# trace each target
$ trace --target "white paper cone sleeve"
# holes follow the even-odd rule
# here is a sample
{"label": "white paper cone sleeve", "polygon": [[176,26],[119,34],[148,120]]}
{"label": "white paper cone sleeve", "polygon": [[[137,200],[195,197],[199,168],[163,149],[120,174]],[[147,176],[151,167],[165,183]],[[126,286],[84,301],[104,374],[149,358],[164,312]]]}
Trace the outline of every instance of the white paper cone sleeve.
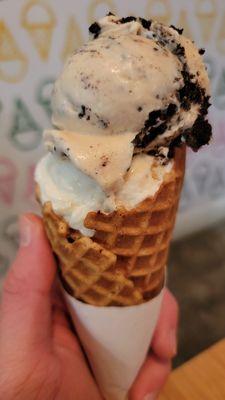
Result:
{"label": "white paper cone sleeve", "polygon": [[106,400],[125,400],[129,390],[136,377],[138,372],[144,361],[152,338],[159,314],[164,289],[158,296],[147,302],[137,306],[121,307],[98,307],[82,303],[69,295],[64,291],[65,296],[74,325],[81,341],[102,394]]}

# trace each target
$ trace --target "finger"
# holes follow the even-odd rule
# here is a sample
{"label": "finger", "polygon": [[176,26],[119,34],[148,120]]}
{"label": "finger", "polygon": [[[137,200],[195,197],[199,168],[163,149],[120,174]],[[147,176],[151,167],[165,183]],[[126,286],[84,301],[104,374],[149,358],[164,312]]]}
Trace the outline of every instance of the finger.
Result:
{"label": "finger", "polygon": [[52,310],[53,326],[52,335],[54,343],[68,348],[72,351],[74,350],[80,352],[80,345],[73,325],[66,304],[65,300],[62,294],[58,279],[54,283],[52,294]]}
{"label": "finger", "polygon": [[142,400],[146,399],[153,400],[157,398],[157,395],[165,383],[171,370],[171,365],[170,361],[164,361],[160,359],[154,355],[150,355],[145,362],[138,375],[134,383],[130,392],[129,400]]}
{"label": "finger", "polygon": [[[34,344],[43,342],[49,339],[51,332],[51,292],[56,270],[54,259],[49,245],[45,235],[41,219],[31,214],[27,214],[20,218],[20,249],[8,275],[4,284],[2,301],[0,327],[0,344],[3,343],[6,352],[8,346],[11,352],[18,351],[18,343],[21,352]],[[15,331],[16,335],[17,340],[15,340]]]}
{"label": "finger", "polygon": [[70,327],[69,321],[67,315],[62,309],[57,306],[53,306],[52,313],[52,320],[54,325],[58,325],[63,326],[67,328],[71,328]]}
{"label": "finger", "polygon": [[61,326],[66,326],[64,327],[70,328],[70,324],[68,311],[64,300],[62,294],[58,285],[55,285],[53,289],[52,298],[52,314],[53,324],[57,324]]}
{"label": "finger", "polygon": [[176,299],[168,289],[166,288],[164,296],[160,315],[159,319],[153,338],[152,342],[151,347],[154,353],[159,357],[163,359],[171,359],[176,355],[177,351],[177,336],[178,314],[178,305]]}

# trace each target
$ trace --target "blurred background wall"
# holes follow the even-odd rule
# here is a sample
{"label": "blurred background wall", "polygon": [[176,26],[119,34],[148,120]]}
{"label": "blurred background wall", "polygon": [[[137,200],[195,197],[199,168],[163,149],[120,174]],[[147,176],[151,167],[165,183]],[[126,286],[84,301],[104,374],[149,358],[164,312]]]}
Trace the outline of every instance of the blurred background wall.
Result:
{"label": "blurred background wall", "polygon": [[[188,152],[188,162],[186,178],[175,235],[178,238],[225,218],[225,94],[225,0],[108,0],[104,1],[98,0],[0,0],[0,7],[0,276],[3,276],[17,249],[17,217],[19,213],[37,209],[33,194],[34,190],[33,175],[35,164],[44,152],[41,141],[43,129],[50,126],[51,111],[50,98],[52,84],[59,72],[67,56],[87,38],[88,26],[92,21],[105,15],[109,10],[120,15],[138,15],[156,19],[169,24],[184,27],[184,34],[194,39],[199,47],[206,48],[205,58],[212,84],[213,104],[210,113],[210,119],[213,125],[214,137],[212,145],[201,150],[197,155],[192,152]],[[192,253],[195,245],[203,240],[204,256],[208,260],[203,237],[197,234],[191,242],[179,241],[172,253],[172,262],[175,266],[188,260],[193,267]],[[184,288],[172,278],[174,290],[185,292]],[[180,274],[184,271],[180,265]],[[215,235],[211,230],[211,236]]]}

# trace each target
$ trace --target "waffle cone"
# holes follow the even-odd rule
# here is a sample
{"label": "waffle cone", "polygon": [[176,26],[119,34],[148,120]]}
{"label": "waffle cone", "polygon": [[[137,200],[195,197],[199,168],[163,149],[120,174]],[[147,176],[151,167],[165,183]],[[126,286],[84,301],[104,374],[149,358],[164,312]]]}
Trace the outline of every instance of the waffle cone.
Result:
{"label": "waffle cone", "polygon": [[142,303],[156,296],[164,286],[165,269],[172,232],[174,226],[179,199],[183,181],[185,166],[185,147],[176,150],[174,165],[170,173],[166,175],[164,180],[154,197],[146,199],[131,210],[119,209],[109,215],[99,212],[89,212],[84,222],[87,228],[95,230],[95,234],[92,238],[86,237],[79,232],[70,228],[64,219],[54,213],[50,202],[43,204],[43,220],[50,243],[59,261],[60,276],[67,291],[74,297],[92,305],[101,306],[128,306]]}

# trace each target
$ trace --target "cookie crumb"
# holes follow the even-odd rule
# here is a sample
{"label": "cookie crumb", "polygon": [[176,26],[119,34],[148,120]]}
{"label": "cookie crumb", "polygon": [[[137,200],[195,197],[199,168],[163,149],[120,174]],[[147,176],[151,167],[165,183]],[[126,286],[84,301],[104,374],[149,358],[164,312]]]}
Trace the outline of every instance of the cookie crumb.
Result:
{"label": "cookie crumb", "polygon": [[78,115],[79,118],[81,119],[85,116],[86,112],[86,107],[83,105],[81,105],[81,111]]}
{"label": "cookie crumb", "polygon": [[144,18],[139,18],[140,21],[144,29],[150,30],[151,24],[152,24],[152,20],[147,20]]}
{"label": "cookie crumb", "polygon": [[96,39],[99,35],[101,31],[101,29],[100,25],[96,22],[94,22],[89,28],[89,32],[94,35],[94,39]]}
{"label": "cookie crumb", "polygon": [[172,25],[170,25],[170,28],[174,29],[176,31],[181,35],[183,34],[184,29],[182,28],[177,28],[176,26]]}
{"label": "cookie crumb", "polygon": [[205,49],[204,48],[200,48],[199,50],[199,54],[202,55],[206,54],[205,53]]}
{"label": "cookie crumb", "polygon": [[136,21],[137,19],[137,18],[133,16],[130,16],[121,18],[119,22],[122,24],[127,23],[132,21]]}

